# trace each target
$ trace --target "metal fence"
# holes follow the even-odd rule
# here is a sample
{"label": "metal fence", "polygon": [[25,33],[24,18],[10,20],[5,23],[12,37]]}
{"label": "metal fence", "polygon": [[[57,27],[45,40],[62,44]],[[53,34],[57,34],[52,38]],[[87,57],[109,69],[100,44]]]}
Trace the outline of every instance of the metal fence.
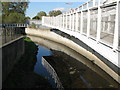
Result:
{"label": "metal fence", "polygon": [[98,42],[105,44],[108,46],[113,48],[113,50],[119,50],[120,46],[120,0],[91,0],[86,3],[78,7],[79,8],[72,9],[69,11],[58,16],[54,17],[43,17],[42,22],[42,24],[47,26],[59,29],[70,30],[77,32],[81,34],[83,34],[88,37],[92,38]]}
{"label": "metal fence", "polygon": [[25,34],[24,31],[25,33],[25,29],[26,25],[24,24],[1,24],[0,31],[0,37],[2,40],[0,43],[2,45],[13,40],[18,38],[19,37],[23,34]]}

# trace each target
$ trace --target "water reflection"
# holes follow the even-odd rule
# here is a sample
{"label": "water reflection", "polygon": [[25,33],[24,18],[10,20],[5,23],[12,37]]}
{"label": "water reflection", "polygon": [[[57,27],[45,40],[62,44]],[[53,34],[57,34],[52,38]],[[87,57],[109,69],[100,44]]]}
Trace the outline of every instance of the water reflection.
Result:
{"label": "water reflection", "polygon": [[48,49],[39,45],[38,46],[38,50],[37,57],[37,61],[34,67],[34,72],[38,74],[43,76],[48,79],[48,80],[54,89],[55,87],[56,89],[56,86],[54,80],[53,80],[51,75],[50,75],[46,69],[42,64],[42,57],[44,56],[48,56],[52,55],[52,52]]}
{"label": "water reflection", "polygon": [[34,67],[34,72],[36,72],[36,73],[41,75],[42,74],[44,76],[48,76],[48,73],[44,67],[43,68],[42,61],[42,56],[48,56],[52,55],[52,52],[48,49],[44,47],[40,46],[38,46],[38,52],[37,57],[37,61]]}
{"label": "water reflection", "polygon": [[[76,59],[80,62],[81,62],[88,67],[94,71],[101,76],[108,82],[110,83],[110,86],[114,87],[118,87],[118,86],[117,82],[112,79],[111,77],[98,67],[92,62],[90,61],[86,58],[75,51],[61,44],[51,41],[38,37],[29,36],[33,41],[39,43],[41,45],[46,46],[46,47],[51,49],[60,51],[64,52],[68,55]],[[83,77],[85,76],[79,76],[80,79],[81,77],[81,79],[84,83],[88,85],[87,87],[92,87],[88,81]],[[96,78],[93,78],[93,81],[96,81],[94,79]],[[78,62],[75,61],[77,65]],[[71,74],[75,72],[70,72]],[[78,67],[80,68],[79,64]]]}

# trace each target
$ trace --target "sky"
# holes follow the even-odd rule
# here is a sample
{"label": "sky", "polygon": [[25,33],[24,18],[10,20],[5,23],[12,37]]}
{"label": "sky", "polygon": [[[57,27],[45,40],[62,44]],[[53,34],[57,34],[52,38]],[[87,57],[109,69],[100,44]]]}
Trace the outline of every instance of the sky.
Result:
{"label": "sky", "polygon": [[[55,1],[57,2],[53,2],[56,0],[52,0],[53,1],[50,0],[51,1],[52,2],[48,2],[49,0],[48,0],[41,1],[35,0],[34,2],[32,1],[29,2],[29,6],[26,12],[26,16],[28,16],[32,18],[37,15],[38,12],[43,11],[45,11],[48,15],[49,11],[56,10],[62,10],[60,11],[64,12],[70,8],[77,8],[78,7],[86,1],[89,1],[87,0],[78,0],[80,1],[76,0],[73,0],[73,1],[77,1],[75,2],[73,2],[69,0],[64,0],[64,2],[61,1],[63,0],[59,1],[57,0]],[[69,3],[69,5],[67,4],[65,3]],[[68,2],[66,1],[70,1]]]}

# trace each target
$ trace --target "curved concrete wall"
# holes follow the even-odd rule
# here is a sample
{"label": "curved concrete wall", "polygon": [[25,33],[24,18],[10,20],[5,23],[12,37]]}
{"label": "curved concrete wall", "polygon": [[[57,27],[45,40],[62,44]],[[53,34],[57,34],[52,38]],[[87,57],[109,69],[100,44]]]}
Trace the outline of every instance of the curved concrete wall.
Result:
{"label": "curved concrete wall", "polygon": [[85,65],[98,74],[109,82],[117,88],[118,87],[118,83],[109,75],[96,65],[88,59],[74,50],[62,44],[49,40],[48,40],[44,38],[34,36],[30,35],[27,35],[27,38],[28,36],[31,40],[39,45],[44,46],[50,49],[59,51],[63,52],[77,60],[78,62],[79,64],[79,62]]}
{"label": "curved concrete wall", "polygon": [[120,83],[120,76],[109,67],[96,56],[90,52],[85,49],[74,42],[57,34],[53,32],[49,31],[51,30],[46,30],[34,29],[26,28],[25,32],[27,33],[25,34],[32,35],[38,37],[46,38],[47,39],[61,44],[65,45],[70,48],[81,54],[87,58],[92,61],[94,61],[94,65],[95,63],[97,65],[107,73],[119,83]]}

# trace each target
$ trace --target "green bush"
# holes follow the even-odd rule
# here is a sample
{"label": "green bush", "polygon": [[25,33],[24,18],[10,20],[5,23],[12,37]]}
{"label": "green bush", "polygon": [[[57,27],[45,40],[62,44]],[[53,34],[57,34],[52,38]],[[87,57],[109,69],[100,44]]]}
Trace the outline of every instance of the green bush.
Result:
{"label": "green bush", "polygon": [[32,28],[36,28],[36,24],[32,23],[30,27]]}

